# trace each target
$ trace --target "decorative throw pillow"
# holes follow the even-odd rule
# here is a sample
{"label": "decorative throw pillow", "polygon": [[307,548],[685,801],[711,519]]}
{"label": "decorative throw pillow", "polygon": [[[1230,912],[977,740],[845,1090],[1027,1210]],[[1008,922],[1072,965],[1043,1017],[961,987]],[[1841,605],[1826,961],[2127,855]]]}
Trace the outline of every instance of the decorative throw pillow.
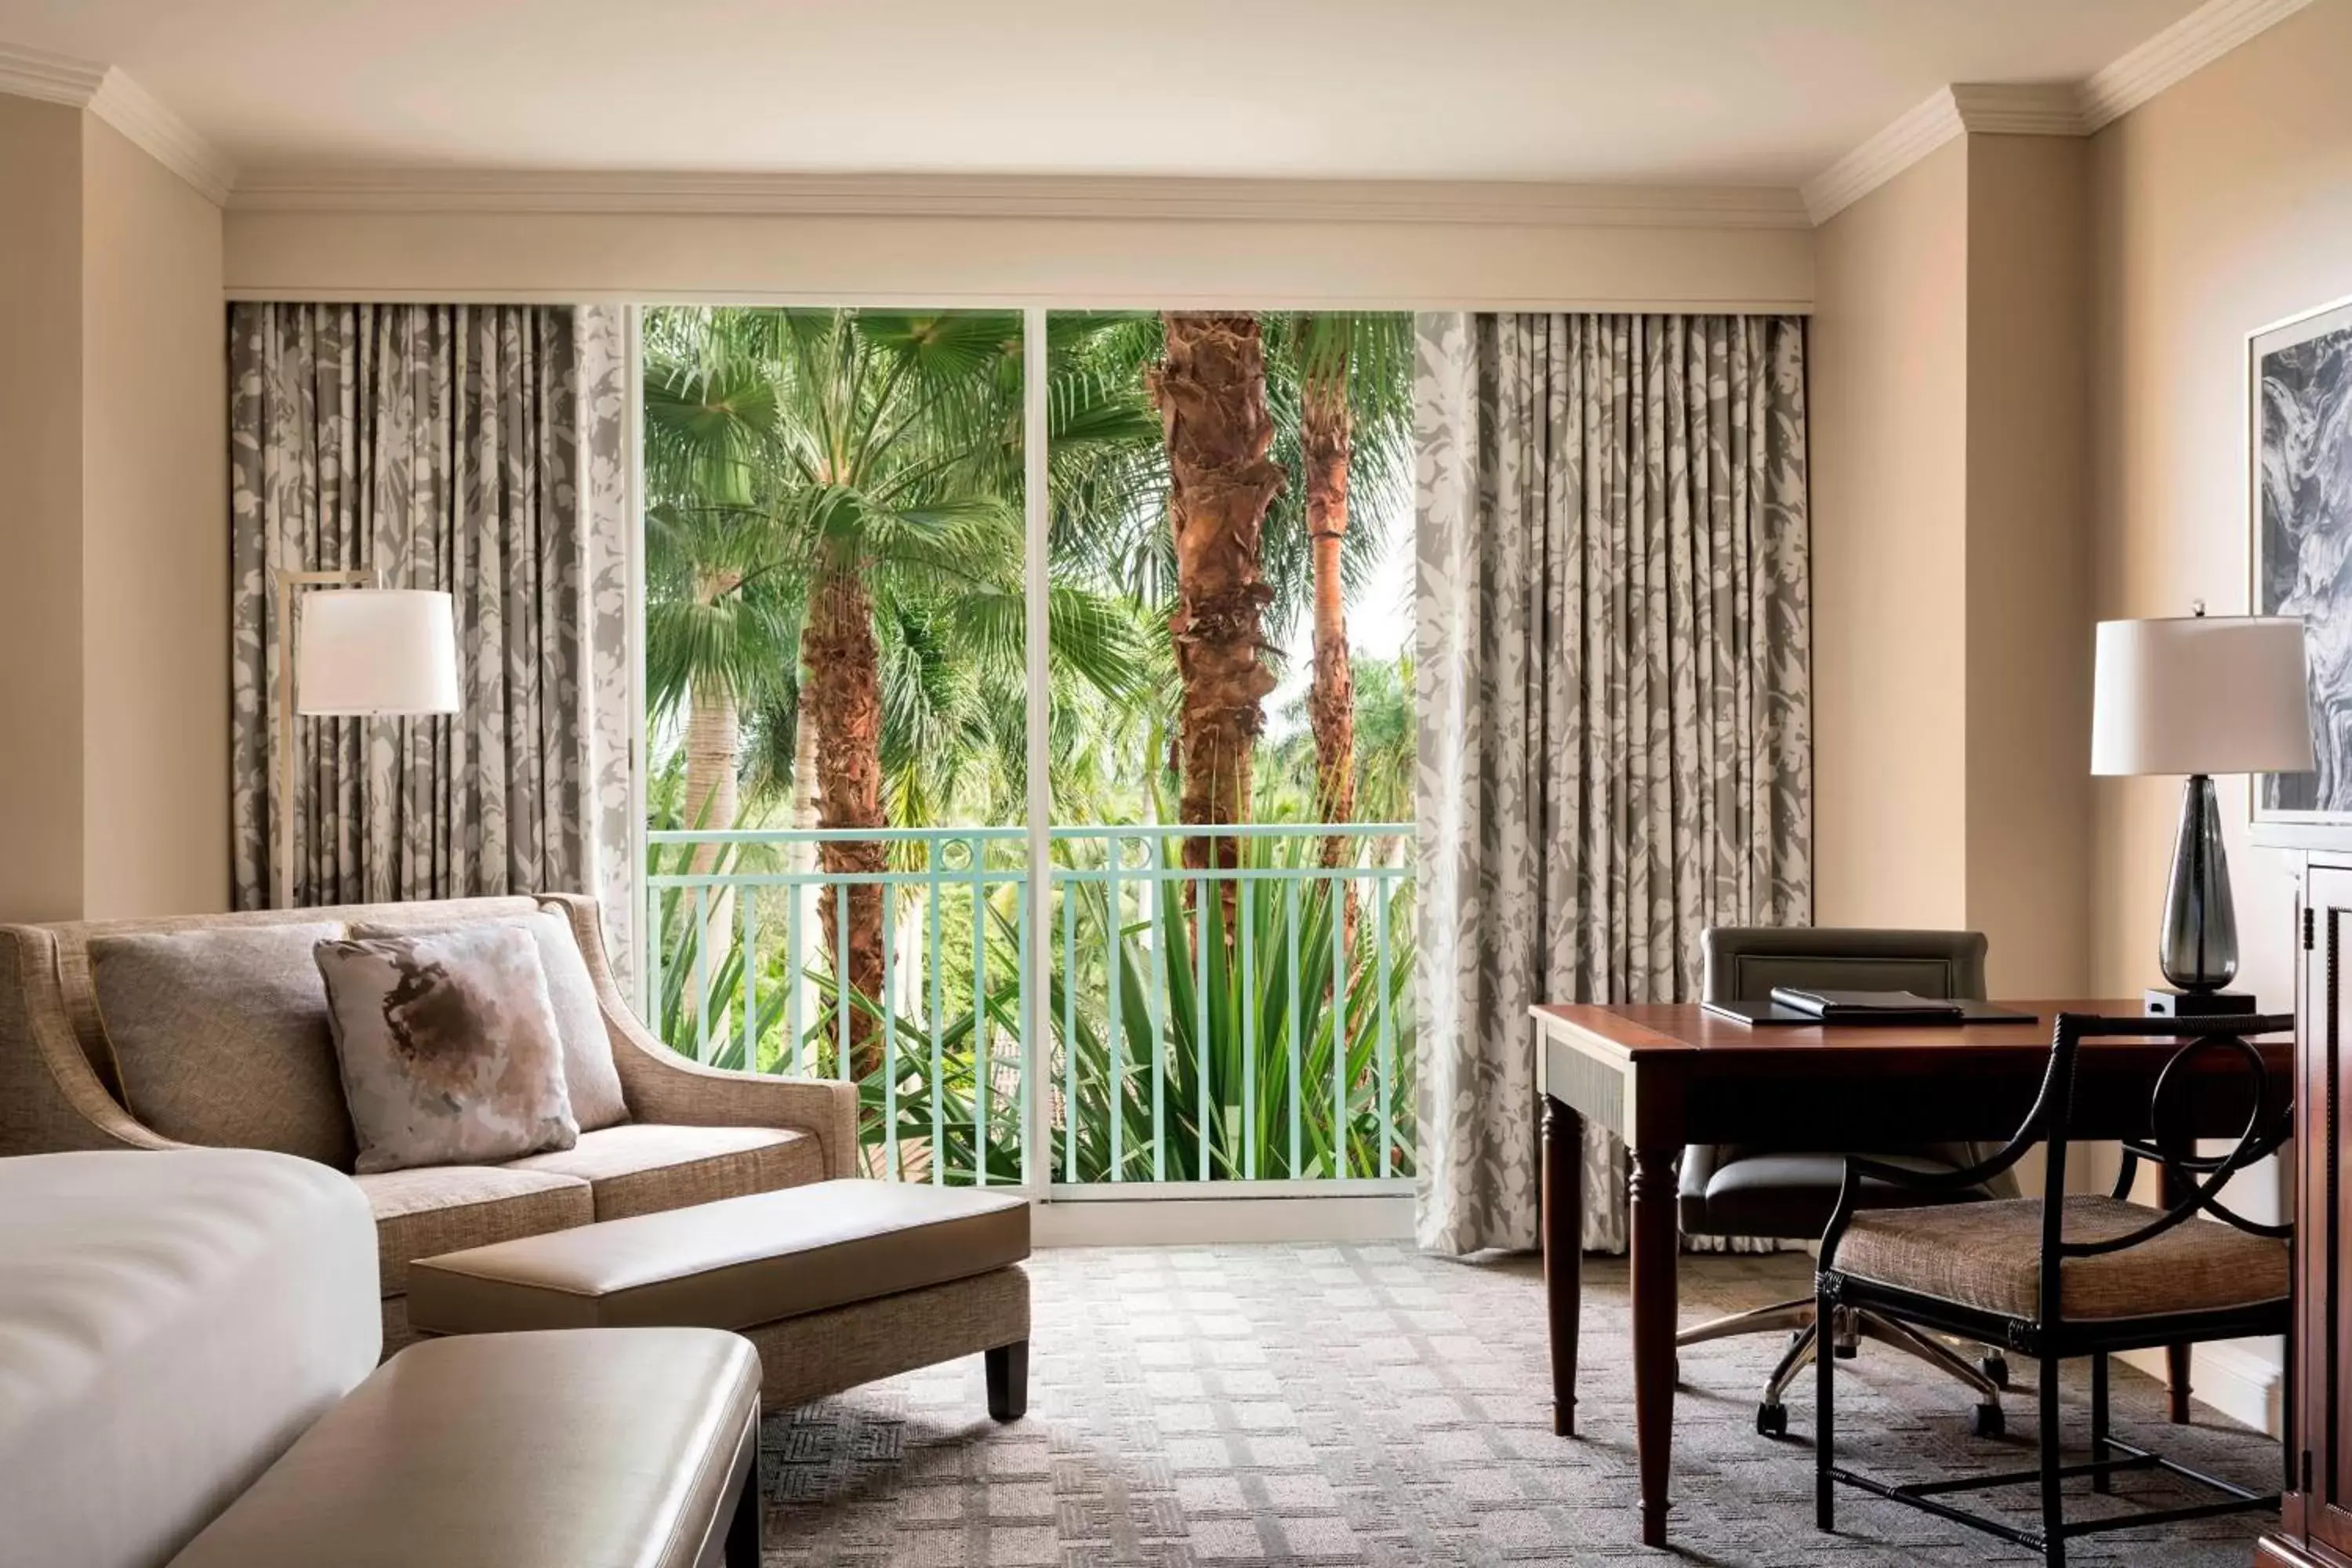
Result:
{"label": "decorative throw pillow", "polygon": [[355,1170],[362,1174],[427,1165],[499,1163],[533,1152],[573,1147],[578,1136],[563,1074],[562,1050],[535,940],[516,925],[500,922],[440,931],[320,942],[314,952],[325,983],[344,1089],[359,1146]]}
{"label": "decorative throw pillow", "polygon": [[268,1150],[304,1157],[349,1172],[354,1161],[353,1132],[340,1087],[325,991],[312,955],[318,942],[342,934],[340,922],[226,924],[214,929],[93,936],[87,948],[100,1027],[112,1052],[128,1111],[163,1136],[194,1144]]}
{"label": "decorative throw pillow", "polygon": [[352,925],[350,935],[360,938],[471,929],[488,923],[517,926],[528,931],[536,942],[562,1048],[566,1083],[574,1121],[582,1133],[624,1123],[630,1120],[594,985],[568,917],[559,909],[544,908],[531,914],[467,926],[424,926]]}

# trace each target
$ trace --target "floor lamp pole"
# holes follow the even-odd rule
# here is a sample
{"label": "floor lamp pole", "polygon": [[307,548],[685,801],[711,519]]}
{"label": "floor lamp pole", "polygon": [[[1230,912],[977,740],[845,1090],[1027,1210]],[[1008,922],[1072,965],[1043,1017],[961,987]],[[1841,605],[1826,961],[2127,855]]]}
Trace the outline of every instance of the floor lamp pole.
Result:
{"label": "floor lamp pole", "polygon": [[275,885],[274,907],[282,910],[294,908],[296,827],[296,726],[299,710],[296,688],[294,616],[298,589],[305,587],[362,586],[373,583],[373,574],[363,570],[304,572],[278,569],[272,572],[277,598],[276,647],[278,675],[277,772],[278,784],[277,832],[271,858]]}

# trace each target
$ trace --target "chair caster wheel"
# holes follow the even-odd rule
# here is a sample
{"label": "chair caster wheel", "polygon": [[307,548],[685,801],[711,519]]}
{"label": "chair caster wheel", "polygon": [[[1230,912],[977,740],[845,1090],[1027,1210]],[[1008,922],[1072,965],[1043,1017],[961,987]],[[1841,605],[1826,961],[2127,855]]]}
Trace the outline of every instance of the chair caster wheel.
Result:
{"label": "chair caster wheel", "polygon": [[1973,1407],[1970,1426],[1971,1435],[1982,1438],[1995,1438],[2004,1436],[2005,1425],[2002,1408],[1998,1403],[1978,1405]]}
{"label": "chair caster wheel", "polygon": [[1981,1357],[1979,1363],[1979,1371],[1997,1388],[2005,1389],[2010,1386],[2010,1370],[2004,1356],[1998,1352],[1991,1352]]}
{"label": "chair caster wheel", "polygon": [[1759,1435],[1771,1438],[1781,1438],[1786,1436],[1788,1421],[1785,1404],[1767,1403],[1759,1405],[1756,1417],[1756,1429]]}
{"label": "chair caster wheel", "polygon": [[1858,1356],[1858,1342],[1846,1342],[1844,1343],[1833,1343],[1833,1353],[1837,1360],[1853,1360]]}

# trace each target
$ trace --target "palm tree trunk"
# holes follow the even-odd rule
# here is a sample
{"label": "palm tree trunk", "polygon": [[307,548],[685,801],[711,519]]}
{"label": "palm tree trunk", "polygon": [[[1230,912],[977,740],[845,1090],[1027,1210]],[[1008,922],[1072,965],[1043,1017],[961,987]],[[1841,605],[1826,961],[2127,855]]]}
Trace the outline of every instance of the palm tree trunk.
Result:
{"label": "palm tree trunk", "polygon": [[[1170,477],[1169,515],[1176,559],[1177,605],[1170,619],[1181,689],[1177,738],[1181,763],[1180,820],[1192,826],[1243,823],[1248,817],[1253,750],[1263,725],[1263,700],[1277,682],[1264,659],[1263,610],[1272,596],[1261,572],[1264,514],[1284,482],[1283,470],[1267,457],[1274,433],[1266,401],[1264,352],[1259,321],[1251,315],[1171,312],[1164,317],[1165,355],[1151,382],[1162,419]],[[1190,868],[1238,865],[1238,839],[1203,836],[1186,839],[1183,858]],[[1230,910],[1236,884],[1227,879],[1223,889]]]}
{"label": "palm tree trunk", "polygon": [[[855,561],[834,560],[820,567],[803,634],[803,721],[814,727],[820,825],[826,829],[878,829],[884,826],[881,801],[879,653],[873,631],[873,608],[859,566]],[[843,895],[831,887],[820,893],[820,913],[828,955],[845,991],[880,1001],[885,962],[880,887],[869,882],[851,885],[845,899],[850,924],[845,937],[839,928]],[[877,874],[887,869],[887,847],[877,839],[827,841],[820,847],[819,864],[831,876]],[[850,1027],[852,1074],[861,1080],[882,1065],[882,1039],[873,1017],[860,1008],[853,1012]]]}
{"label": "palm tree trunk", "polygon": [[[1352,425],[1345,381],[1309,386],[1302,400],[1300,434],[1313,585],[1313,671],[1307,703],[1316,756],[1317,805],[1319,820],[1328,823],[1351,822],[1355,808],[1353,693],[1341,566],[1342,542],[1349,521],[1348,476]],[[1350,859],[1350,840],[1331,835],[1323,845],[1323,864],[1337,867]]]}

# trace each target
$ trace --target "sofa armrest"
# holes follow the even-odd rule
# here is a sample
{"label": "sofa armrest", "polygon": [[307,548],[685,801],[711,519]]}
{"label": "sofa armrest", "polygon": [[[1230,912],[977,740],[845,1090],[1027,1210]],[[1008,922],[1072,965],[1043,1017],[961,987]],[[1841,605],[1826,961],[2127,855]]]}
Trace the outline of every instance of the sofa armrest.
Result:
{"label": "sofa armrest", "polygon": [[634,1118],[655,1124],[777,1128],[808,1132],[817,1139],[827,1177],[848,1177],[862,1174],[857,1131],[858,1094],[855,1084],[709,1068],[687,1059],[656,1038],[635,1016],[614,982],[603,943],[599,909],[593,898],[573,894],[541,894],[542,903],[563,910],[569,919],[595,987],[625,1097]]}
{"label": "sofa armrest", "polygon": [[54,933],[36,926],[0,926],[0,1156],[79,1151],[182,1149],[187,1146],[144,1127],[120,1105],[94,1072],[75,1035],[66,1009]]}

